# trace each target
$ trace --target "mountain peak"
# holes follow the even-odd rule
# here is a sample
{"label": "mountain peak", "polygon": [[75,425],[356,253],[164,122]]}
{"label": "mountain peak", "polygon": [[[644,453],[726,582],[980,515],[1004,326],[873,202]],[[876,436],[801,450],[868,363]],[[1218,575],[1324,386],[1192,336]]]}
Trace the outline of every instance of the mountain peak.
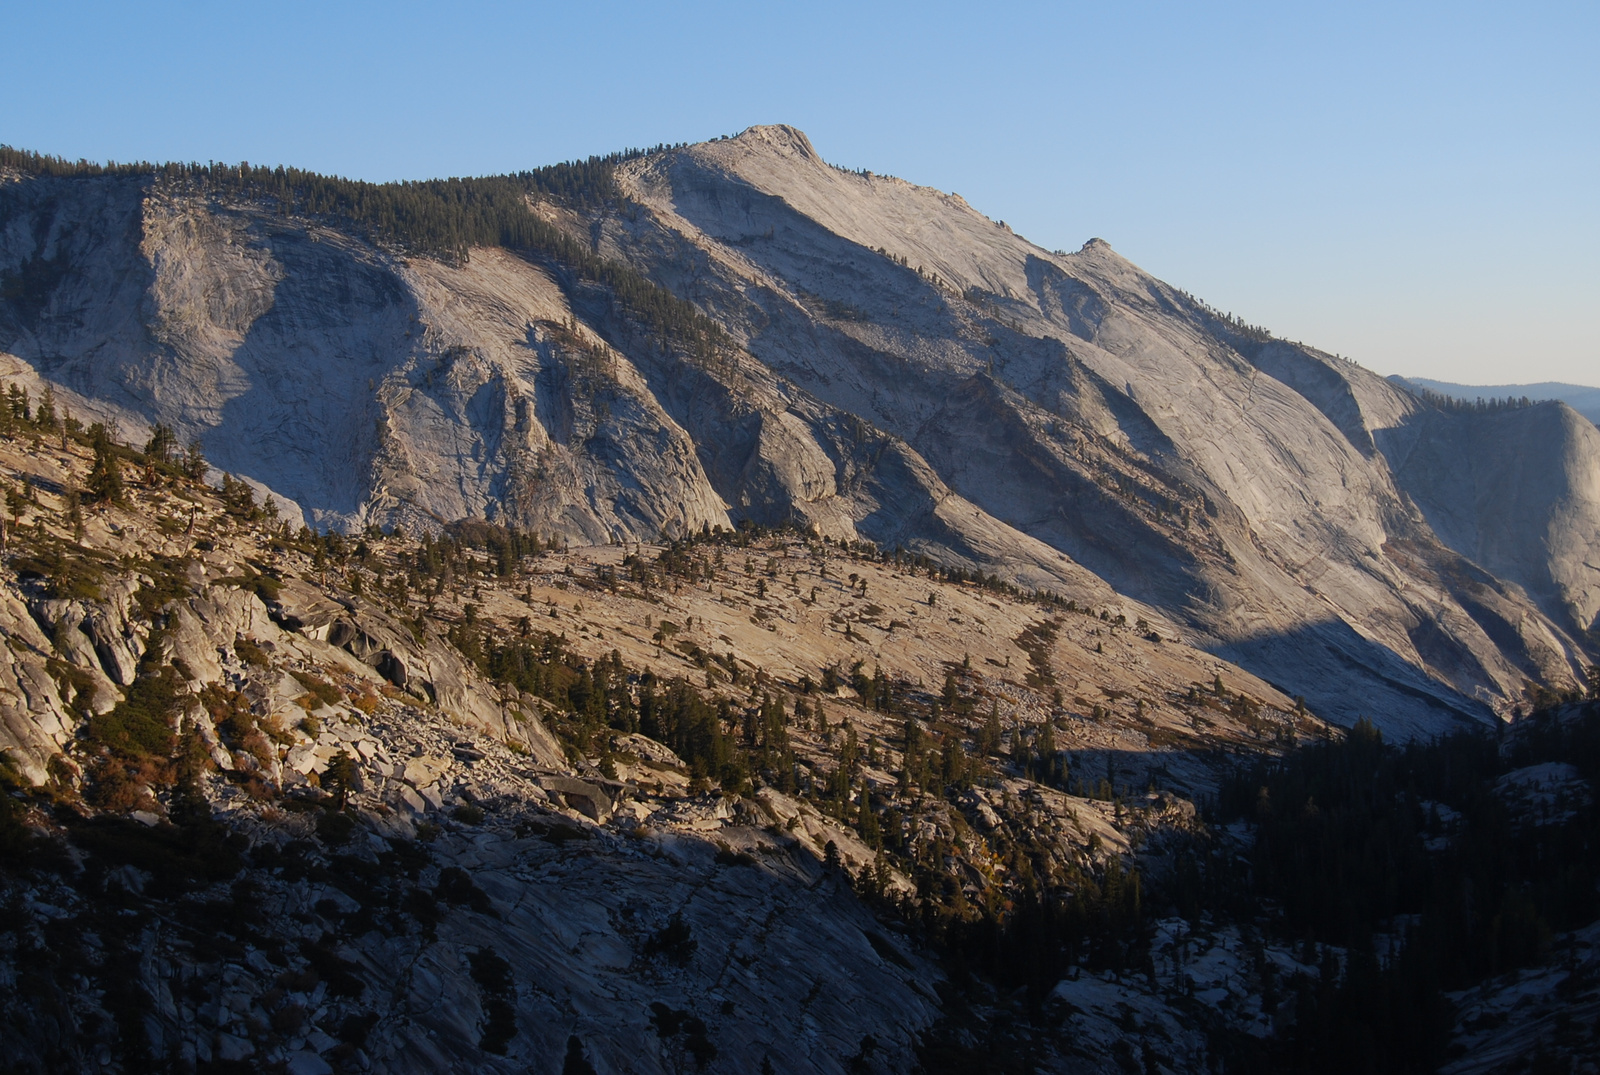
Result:
{"label": "mountain peak", "polygon": [[1105,278],[1118,280],[1121,286],[1147,286],[1153,279],[1144,270],[1117,251],[1109,242],[1098,236],[1090,239],[1071,255],[1083,269]]}
{"label": "mountain peak", "polygon": [[[613,176],[639,227],[617,228],[597,203],[554,196],[538,205],[560,236],[534,235],[538,259],[482,245],[467,258],[386,258],[359,226],[284,214],[263,200],[223,214],[198,191],[152,200],[138,184],[9,184],[0,201],[21,223],[0,237],[0,273],[28,283],[0,297],[0,372],[32,386],[54,377],[57,405],[119,407],[127,429],[158,422],[202,443],[213,462],[301,504],[314,526],[428,528],[465,516],[599,546],[757,523],[795,525],[836,541],[868,540],[1096,605],[1125,594],[1134,622],[1171,610],[1181,631],[1285,683],[1336,718],[1378,712],[1390,733],[1429,732],[1519,706],[1527,678],[1571,690],[1600,604],[1600,501],[1590,481],[1600,434],[1577,423],[1419,422],[1389,434],[1415,407],[1382,382],[1289,345],[1260,347],[1231,320],[1193,308],[1098,237],[1058,257],[936,188],[826,164],[800,129],[774,123],[670,153],[620,161]],[[1550,481],[1522,482],[1491,512],[1454,493],[1463,480],[1496,480],[1495,460],[1537,452]],[[1495,596],[1439,591],[1437,580],[1467,579],[1466,561],[1506,580]],[[570,258],[599,235],[602,256],[630,273]],[[1487,600],[1504,629],[1491,637],[1475,618]],[[73,267],[61,276],[35,269],[49,254]],[[1404,468],[1372,453],[1405,449]],[[613,290],[606,316],[590,287]],[[1419,611],[1415,591],[1426,583],[1434,603]]]}
{"label": "mountain peak", "polygon": [[806,134],[798,128],[785,124],[753,125],[725,141],[740,143],[750,149],[769,148],[780,153],[818,161],[822,160]]}

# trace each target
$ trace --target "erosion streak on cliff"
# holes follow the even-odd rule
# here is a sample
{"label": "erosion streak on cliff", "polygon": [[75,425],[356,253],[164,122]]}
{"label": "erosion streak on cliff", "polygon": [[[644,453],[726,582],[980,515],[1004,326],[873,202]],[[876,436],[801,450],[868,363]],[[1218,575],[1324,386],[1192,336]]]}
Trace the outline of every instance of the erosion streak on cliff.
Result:
{"label": "erosion streak on cliff", "polygon": [[1585,659],[1578,642],[1600,616],[1600,434],[1559,403],[1495,415],[1445,415],[1400,387],[1330,355],[1241,327],[1135,267],[1097,239],[1071,255],[1038,248],[948,193],[830,167],[794,128],[756,127],[735,138],[629,159],[616,169],[617,194],[598,208],[531,200],[539,218],[612,263],[631,267],[724,325],[738,345],[697,353],[660,335],[605,286],[548,254],[477,248],[463,264],[382,249],[339,221],[311,221],[169,177],[17,178],[0,189],[0,351],[20,383],[53,382],[72,405],[134,425],[159,419],[202,441],[218,466],[262,482],[324,527],[400,523],[413,530],[472,515],[579,541],[642,540],[750,519],[900,546],[1161,621],[1345,721],[1367,712],[1402,735],[1512,711],[1530,680],[1565,689]]}

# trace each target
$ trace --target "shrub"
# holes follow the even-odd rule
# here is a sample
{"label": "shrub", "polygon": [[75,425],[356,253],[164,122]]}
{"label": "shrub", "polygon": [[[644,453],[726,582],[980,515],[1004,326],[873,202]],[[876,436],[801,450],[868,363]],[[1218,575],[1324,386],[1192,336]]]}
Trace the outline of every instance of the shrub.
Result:
{"label": "shrub", "polygon": [[679,912],[674,912],[666,925],[650,936],[644,947],[644,954],[648,957],[660,954],[679,966],[686,966],[698,948],[698,942],[693,939],[691,930]]}
{"label": "shrub", "polygon": [[232,878],[241,869],[240,851],[245,841],[211,818],[190,817],[178,825],[164,824],[149,827],[134,821],[102,815],[91,820],[72,822],[69,835],[73,843],[96,858],[113,865],[129,864],[152,874],[158,887],[178,892]]}
{"label": "shrub", "polygon": [[[153,755],[167,756],[172,752],[176,741],[171,719],[178,705],[179,677],[169,665],[141,674],[127,689],[124,699],[108,713],[91,717],[87,734],[90,740],[119,754],[135,758]],[[152,649],[157,641],[152,637]]]}
{"label": "shrub", "polygon": [[271,666],[271,660],[267,653],[258,645],[250,639],[239,637],[234,644],[234,649],[239,658],[247,664],[265,669]]}
{"label": "shrub", "polygon": [[360,968],[355,964],[339,956],[332,948],[332,938],[325,935],[316,943],[302,942],[301,950],[320,977],[327,983],[329,994],[338,997],[359,998],[364,991],[364,983],[354,974]]}
{"label": "shrub", "polygon": [[355,820],[346,813],[335,811],[325,811],[318,816],[316,824],[318,835],[325,843],[337,846],[348,842],[356,826]]}
{"label": "shrub", "polygon": [[290,675],[318,700],[326,705],[333,706],[339,705],[344,699],[344,695],[334,686],[316,675],[295,670],[291,670]]}
{"label": "shrub", "polygon": [[479,1047],[488,1052],[504,1056],[507,1046],[516,1033],[515,1014],[512,1002],[515,997],[515,983],[510,964],[490,948],[481,948],[468,955],[472,977],[479,989],[485,1015]]}
{"label": "shrub", "polygon": [[493,909],[488,897],[473,881],[470,875],[461,867],[448,867],[441,872],[434,894],[437,898],[453,905],[469,905],[474,911],[493,915]]}
{"label": "shrub", "polygon": [[101,586],[105,566],[97,557],[73,546],[50,540],[33,552],[16,557],[11,563],[20,578],[41,580],[48,596],[59,599],[98,600],[102,597]]}
{"label": "shrub", "polygon": [[148,783],[132,770],[125,759],[114,755],[103,758],[92,770],[92,781],[88,790],[87,798],[90,804],[101,810],[121,812],[152,806],[154,802]]}

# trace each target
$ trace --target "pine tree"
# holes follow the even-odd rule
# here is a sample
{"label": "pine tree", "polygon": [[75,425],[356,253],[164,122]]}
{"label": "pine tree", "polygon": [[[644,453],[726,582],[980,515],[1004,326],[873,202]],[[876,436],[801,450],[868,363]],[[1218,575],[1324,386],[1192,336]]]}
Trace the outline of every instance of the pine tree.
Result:
{"label": "pine tree", "polygon": [[153,426],[151,436],[144,449],[144,455],[163,464],[171,462],[172,454],[177,445],[176,435],[170,426],[158,422]]}
{"label": "pine tree", "polygon": [[105,503],[121,503],[124,492],[119,459],[105,426],[96,422],[90,429],[90,435],[94,458],[87,484],[88,491],[98,500]]}
{"label": "pine tree", "polygon": [[568,1040],[566,1053],[562,1070],[562,1075],[596,1075],[596,1070],[586,1058],[581,1040],[575,1035],[571,1035]]}
{"label": "pine tree", "polygon": [[920,725],[915,718],[908,717],[904,724],[903,737],[903,751],[908,757],[920,751],[922,740],[922,734]]}
{"label": "pine tree", "polygon": [[348,752],[342,749],[331,758],[322,776],[321,781],[323,789],[334,796],[336,809],[342,811],[346,808],[350,792],[356,789],[359,782],[359,775],[354,760]]}
{"label": "pine tree", "polygon": [[1042,782],[1053,783],[1056,776],[1056,747],[1052,722],[1047,719],[1043,725],[1037,741],[1038,765],[1038,777]]}
{"label": "pine tree", "polygon": [[65,504],[68,514],[68,520],[73,525],[74,542],[81,544],[85,533],[85,525],[81,508],[81,494],[75,485],[69,483],[65,492]]}
{"label": "pine tree", "polygon": [[198,440],[191,440],[183,461],[182,468],[184,473],[191,481],[198,482],[204,479],[209,466],[203,454],[202,446]]}
{"label": "pine tree", "polygon": [[55,410],[55,400],[52,387],[47,384],[43,390],[35,417],[35,423],[42,432],[54,432],[57,427],[57,416]]}
{"label": "pine tree", "polygon": [[979,754],[983,756],[999,755],[1002,735],[1002,731],[998,711],[998,702],[993,702],[985,724],[980,733],[977,745]]}

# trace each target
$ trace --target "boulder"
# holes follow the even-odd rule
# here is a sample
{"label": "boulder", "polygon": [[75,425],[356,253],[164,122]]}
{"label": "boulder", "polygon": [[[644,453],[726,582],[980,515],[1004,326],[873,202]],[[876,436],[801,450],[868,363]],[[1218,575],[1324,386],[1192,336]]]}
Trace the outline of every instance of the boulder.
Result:
{"label": "boulder", "polygon": [[418,816],[426,812],[427,804],[420,794],[412,788],[402,784],[397,786],[390,797],[392,802]]}
{"label": "boulder", "polygon": [[420,755],[405,761],[400,778],[415,788],[420,788],[433,784],[449,770],[451,764],[448,760],[428,755]]}
{"label": "boulder", "polygon": [[333,1068],[315,1052],[309,1049],[303,1049],[290,1054],[285,1063],[285,1069],[288,1075],[332,1075]]}
{"label": "boulder", "polygon": [[602,823],[611,817],[615,809],[613,797],[597,783],[574,777],[542,775],[537,778],[537,783],[547,794],[598,823]]}
{"label": "boulder", "polygon": [[320,589],[305,580],[291,577],[281,580],[276,596],[266,607],[274,622],[281,628],[318,641],[326,641],[332,624],[344,611],[343,606],[324,595]]}

